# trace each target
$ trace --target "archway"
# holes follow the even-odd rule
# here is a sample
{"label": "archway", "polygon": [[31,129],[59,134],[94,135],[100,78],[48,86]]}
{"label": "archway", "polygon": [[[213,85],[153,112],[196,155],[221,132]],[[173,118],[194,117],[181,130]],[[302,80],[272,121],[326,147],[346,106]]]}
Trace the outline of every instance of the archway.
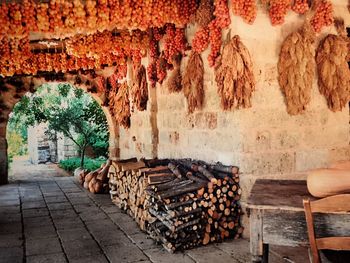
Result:
{"label": "archway", "polygon": [[16,103],[28,92],[35,92],[38,87],[47,82],[65,82],[70,84],[77,88],[83,89],[95,99],[101,107],[106,116],[109,132],[109,158],[113,160],[119,158],[119,130],[116,121],[108,107],[108,100],[106,84],[102,75],[105,73],[103,72],[98,75],[93,71],[81,71],[75,72],[61,74],[47,73],[34,76],[19,76],[8,78],[1,78],[0,81],[0,159],[0,184],[8,184],[8,161],[6,132],[10,113],[11,113]]}

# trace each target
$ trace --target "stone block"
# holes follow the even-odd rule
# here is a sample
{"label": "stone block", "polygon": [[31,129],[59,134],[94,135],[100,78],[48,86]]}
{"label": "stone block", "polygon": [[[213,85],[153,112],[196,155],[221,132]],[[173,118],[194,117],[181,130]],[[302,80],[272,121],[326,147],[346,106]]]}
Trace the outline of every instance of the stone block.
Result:
{"label": "stone block", "polygon": [[221,262],[234,262],[231,256],[227,253],[214,246],[207,246],[205,247],[201,247],[185,252],[196,262],[216,262],[220,259]]}
{"label": "stone block", "polygon": [[115,246],[108,246],[104,248],[104,251],[106,255],[110,262],[123,262],[128,263],[141,261],[145,260],[149,260],[148,259],[145,255],[136,245],[128,244],[127,245]]}
{"label": "stone block", "polygon": [[105,255],[97,253],[98,254],[88,256],[86,259],[86,257],[82,258],[76,258],[70,259],[69,263],[108,263],[108,260],[107,260]]}
{"label": "stone block", "polygon": [[51,225],[47,225],[38,227],[24,228],[24,232],[26,240],[30,240],[34,239],[34,240],[50,238],[55,238],[57,235],[56,231],[52,224]]}
{"label": "stone block", "polygon": [[195,261],[189,256],[185,254],[181,254],[177,253],[175,254],[171,254],[163,248],[159,247],[157,248],[156,248],[144,250],[144,252],[150,260],[151,262],[156,263],[169,263],[178,262],[185,263],[202,262],[200,261]]}
{"label": "stone block", "polygon": [[54,253],[56,254],[40,255],[30,256],[26,257],[26,262],[29,263],[44,263],[48,262],[53,263],[63,263],[67,262],[64,254],[62,253]]}
{"label": "stone block", "polygon": [[265,130],[261,130],[255,131],[253,130],[249,132],[249,131],[244,135],[246,136],[242,136],[243,152],[254,152],[252,153],[259,152],[265,152],[270,150],[271,148],[272,139],[271,130],[269,129],[263,129]]}
{"label": "stone block", "polygon": [[195,114],[195,127],[199,129],[207,129],[212,130],[217,128],[218,118],[218,114],[215,112],[208,112],[202,113],[204,112],[200,112]]}
{"label": "stone block", "polygon": [[328,150],[326,149],[315,149],[313,150],[304,150],[296,151],[296,171],[298,172],[302,172],[318,168],[324,168],[328,166],[329,161],[328,156]]}
{"label": "stone block", "polygon": [[23,243],[22,234],[20,233],[16,234],[5,234],[0,236],[0,248],[6,248],[17,247],[21,247]]}
{"label": "stone block", "polygon": [[277,153],[270,153],[248,154],[241,154],[239,157],[239,161],[238,165],[242,173],[259,175],[268,174],[275,174],[292,173],[295,169],[295,158],[294,153],[282,152]]}
{"label": "stone block", "polygon": [[0,261],[2,263],[10,263],[8,262],[15,263],[20,263],[24,262],[23,248],[21,247],[12,247],[10,248],[0,248],[0,256],[1,254]]}
{"label": "stone block", "polygon": [[288,129],[281,129],[283,130],[278,130],[274,133],[272,143],[272,147],[275,149],[282,150],[286,150],[296,148],[301,144],[303,135],[298,130]]}
{"label": "stone block", "polygon": [[72,259],[86,258],[92,255],[98,254],[102,253],[99,247],[95,241],[91,239],[88,240],[81,240],[63,241],[62,244],[65,252],[69,261],[74,260]]}
{"label": "stone block", "polygon": [[33,240],[26,240],[26,256],[37,255],[42,255],[49,254],[58,253],[62,252],[62,250],[58,237],[54,238],[49,238]]}
{"label": "stone block", "polygon": [[350,160],[350,145],[343,147],[339,147],[332,149],[328,150],[328,158],[329,164],[339,161],[345,161]]}

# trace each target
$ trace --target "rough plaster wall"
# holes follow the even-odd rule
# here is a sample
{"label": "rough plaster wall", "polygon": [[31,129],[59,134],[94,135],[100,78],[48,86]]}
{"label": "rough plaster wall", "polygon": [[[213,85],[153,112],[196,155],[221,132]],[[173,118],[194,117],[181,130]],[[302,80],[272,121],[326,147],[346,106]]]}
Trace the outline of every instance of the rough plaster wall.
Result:
{"label": "rough plaster wall", "polygon": [[[166,84],[158,85],[156,90],[157,104],[157,128],[159,132],[158,158],[193,158],[211,162],[219,161],[225,164],[239,165],[241,173],[241,185],[243,189],[242,204],[244,206],[252,186],[256,178],[300,179],[305,178],[305,171],[315,168],[325,167],[331,162],[350,159],[350,141],[349,108],[345,109],[341,112],[333,113],[327,107],[325,99],[319,94],[316,75],[314,82],[311,102],[304,114],[297,116],[291,116],[287,114],[285,101],[277,80],[277,63],[281,45],[286,36],[301,26],[304,21],[295,14],[290,12],[284,25],[272,28],[268,15],[260,8],[255,25],[247,25],[239,17],[231,15],[231,36],[238,34],[243,42],[248,48],[253,58],[257,83],[256,90],[252,99],[253,108],[226,112],[222,111],[213,72],[208,66],[207,60],[208,50],[202,54],[205,67],[205,101],[203,109],[188,115],[186,101],[182,92],[177,94],[169,94]],[[133,114],[130,131],[120,131],[121,140],[129,143],[120,143],[121,157],[146,156],[148,152],[145,148],[143,153],[133,149],[137,143],[149,147],[149,114],[138,114]],[[335,15],[345,18],[345,25],[350,26],[350,16],[346,6],[346,1],[334,1]],[[334,28],[329,28],[318,36],[318,41],[327,34],[335,32]],[[186,33],[190,41],[196,29],[189,27]],[[131,136],[135,136],[137,141],[131,142]],[[248,225],[247,218],[244,218],[244,225]],[[129,148],[125,149],[126,144]]]}
{"label": "rough plaster wall", "polygon": [[28,148],[29,156],[31,163],[36,164],[38,163],[38,148],[37,129],[38,127],[29,126],[31,127],[28,127]]}
{"label": "rough plaster wall", "polygon": [[[148,90],[149,98],[147,104],[147,109],[144,111],[140,111],[135,108],[132,112],[131,119],[131,125],[129,129],[126,129],[122,127],[119,128],[119,134],[120,142],[119,140],[120,150],[120,158],[122,159],[134,157],[140,158],[142,157],[149,158],[153,158],[157,156],[157,125],[156,121],[157,115],[157,104],[156,89],[148,85]],[[128,77],[128,84],[131,88],[132,82],[130,77],[131,67],[129,64]],[[147,67],[147,59],[143,59],[142,63]]]}

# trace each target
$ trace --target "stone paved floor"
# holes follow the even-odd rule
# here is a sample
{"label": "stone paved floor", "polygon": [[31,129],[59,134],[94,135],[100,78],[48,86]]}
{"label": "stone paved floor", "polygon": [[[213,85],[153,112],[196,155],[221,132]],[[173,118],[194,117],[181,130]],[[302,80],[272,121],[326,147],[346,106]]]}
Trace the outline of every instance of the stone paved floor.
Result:
{"label": "stone paved floor", "polygon": [[[128,216],[120,211],[110,200],[109,195],[92,195],[75,183],[72,177],[62,176],[55,167],[42,165],[34,166],[22,161],[14,164],[11,179],[11,184],[0,187],[0,262],[48,262],[52,263],[65,262],[122,262],[152,262],[156,263],[189,262],[213,262],[218,263],[225,262],[238,263],[249,262],[249,243],[245,240],[236,240],[194,249],[181,253],[170,254],[157,245],[142,232],[138,228],[135,222]],[[270,262],[307,262],[307,255],[305,251],[277,248],[272,248],[270,255]]]}

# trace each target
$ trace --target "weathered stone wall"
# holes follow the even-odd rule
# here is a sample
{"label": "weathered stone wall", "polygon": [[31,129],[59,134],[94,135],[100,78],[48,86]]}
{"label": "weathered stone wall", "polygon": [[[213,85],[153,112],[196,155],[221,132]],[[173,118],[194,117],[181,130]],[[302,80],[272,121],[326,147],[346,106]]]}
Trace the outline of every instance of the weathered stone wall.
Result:
{"label": "weathered stone wall", "polygon": [[[135,108],[131,105],[132,109],[131,121],[131,125],[129,129],[126,129],[122,127],[119,128],[119,143],[121,151],[120,152],[120,159],[135,157],[140,158],[153,158],[157,157],[158,141],[157,118],[157,93],[155,88],[152,88],[149,84],[148,88],[148,92],[149,96],[147,105],[147,109],[144,111],[140,111]],[[130,77],[132,73],[132,67],[130,64],[128,67],[128,76],[127,78],[129,87],[133,86],[132,85],[132,81]],[[146,67],[147,59],[143,59],[143,64],[144,62]]]}
{"label": "weathered stone wall", "polygon": [[[120,150],[121,157],[126,158],[136,156],[142,156],[149,157],[150,145],[149,138],[153,136],[149,132],[150,118],[156,119],[156,127],[155,131],[159,131],[157,153],[158,158],[193,158],[211,162],[219,161],[225,164],[238,165],[242,173],[241,184],[243,191],[242,201],[243,205],[256,178],[305,178],[305,171],[320,167],[325,167],[333,161],[350,159],[350,141],[349,108],[345,108],[342,112],[333,113],[328,108],[325,100],[318,90],[317,79],[315,75],[311,101],[305,113],[297,116],[287,115],[285,100],[277,80],[277,63],[281,45],[286,36],[297,29],[303,24],[303,20],[296,14],[290,13],[284,25],[276,27],[271,26],[268,14],[260,8],[255,25],[247,25],[239,17],[231,15],[231,36],[238,34],[243,42],[248,48],[253,59],[255,75],[257,81],[256,90],[252,99],[252,108],[225,112],[221,111],[219,98],[213,70],[207,65],[208,50],[201,55],[205,65],[205,101],[203,109],[187,115],[187,103],[183,93],[173,94],[168,93],[166,82],[157,86],[155,96],[157,105],[150,103],[156,109],[152,112],[137,113],[132,116],[131,127],[128,131],[121,128],[120,133],[121,139]],[[346,26],[350,26],[350,16],[346,6],[346,1],[333,1],[336,16],[344,17]],[[318,41],[323,38],[326,34],[335,32],[334,28],[327,28],[318,37]],[[187,35],[190,40],[195,32],[195,28],[187,28]],[[182,70],[187,63],[184,58],[182,65]],[[142,145],[142,152],[138,149],[137,145]]]}
{"label": "weathered stone wall", "polygon": [[57,135],[57,150],[58,162],[62,160],[67,160],[67,159],[79,156],[79,153],[77,147],[73,141],[67,137],[60,133],[58,134]]}

